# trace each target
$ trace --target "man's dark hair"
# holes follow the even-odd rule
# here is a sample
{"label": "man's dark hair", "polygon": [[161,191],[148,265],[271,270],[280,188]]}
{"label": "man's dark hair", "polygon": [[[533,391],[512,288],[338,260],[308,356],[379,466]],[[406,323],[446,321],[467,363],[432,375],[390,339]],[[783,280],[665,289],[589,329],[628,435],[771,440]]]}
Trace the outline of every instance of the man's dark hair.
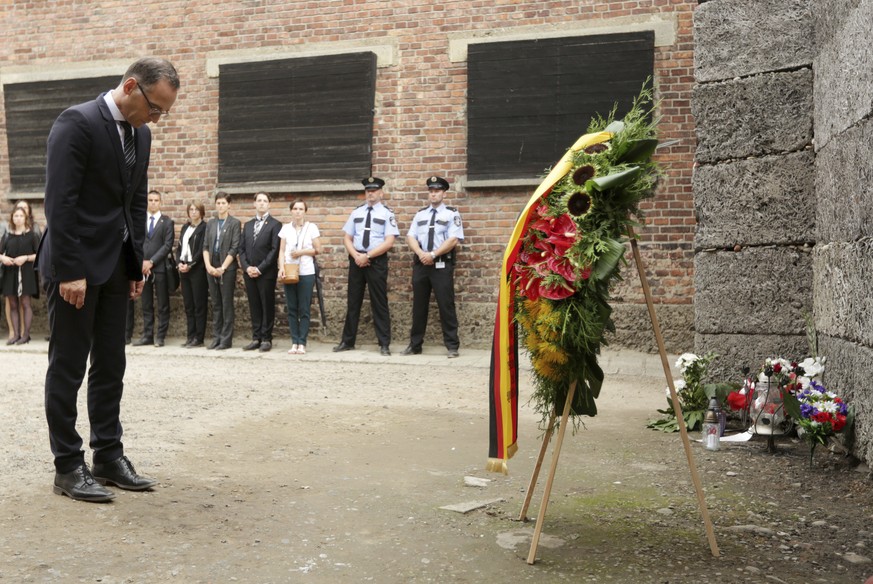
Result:
{"label": "man's dark hair", "polygon": [[166,80],[172,88],[178,90],[180,86],[178,74],[174,66],[168,61],[162,58],[150,57],[146,57],[138,60],[131,65],[124,75],[122,81],[127,79],[133,77],[145,87],[150,88],[162,79]]}
{"label": "man's dark hair", "polygon": [[146,194],[150,195],[152,194],[156,194],[160,200],[161,198],[162,200],[162,193],[156,189],[152,189]]}
{"label": "man's dark hair", "polygon": [[215,196],[213,200],[217,201],[220,199],[224,199],[229,205],[232,201],[231,196],[230,194],[223,191],[218,191]]}

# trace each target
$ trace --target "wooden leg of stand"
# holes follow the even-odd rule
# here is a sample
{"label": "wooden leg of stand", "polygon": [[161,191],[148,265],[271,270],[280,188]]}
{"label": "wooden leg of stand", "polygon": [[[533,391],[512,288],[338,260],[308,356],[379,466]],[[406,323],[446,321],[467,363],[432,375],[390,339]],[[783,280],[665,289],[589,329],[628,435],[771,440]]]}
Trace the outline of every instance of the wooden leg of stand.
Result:
{"label": "wooden leg of stand", "polygon": [[628,227],[628,232],[635,261],[638,271],[662,362],[679,428],[699,506],[703,520],[712,555],[718,558],[720,554],[706,504],[702,486],[694,461],[693,454],[682,411],[675,388],[658,319],[655,312],[651,293],[639,250],[632,228]]}
{"label": "wooden leg of stand", "polygon": [[557,410],[553,408],[543,440],[536,464],[531,477],[524,502],[518,518],[519,521],[527,521],[526,513],[529,507],[538,478],[539,473],[552,435]]}
{"label": "wooden leg of stand", "polygon": [[549,474],[544,489],[543,497],[537,519],[527,563],[530,565],[534,564],[539,540],[541,533],[552,486],[563,440],[569,420],[570,407],[576,390],[577,382],[573,381],[570,385],[564,407],[557,439],[553,453]]}

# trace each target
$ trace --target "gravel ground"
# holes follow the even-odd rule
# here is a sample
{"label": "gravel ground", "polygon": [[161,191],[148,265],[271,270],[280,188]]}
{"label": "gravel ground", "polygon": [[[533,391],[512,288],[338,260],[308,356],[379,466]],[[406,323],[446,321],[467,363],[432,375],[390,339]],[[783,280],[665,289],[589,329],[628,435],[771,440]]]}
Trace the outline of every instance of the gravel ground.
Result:
{"label": "gravel ground", "polygon": [[[601,414],[565,440],[535,565],[526,564],[534,522],[517,521],[541,440],[537,416],[525,405],[521,411],[519,449],[506,476],[486,473],[488,352],[465,349],[456,361],[431,346],[420,356],[380,357],[374,346],[334,355],[328,345],[312,345],[307,356],[291,356],[282,342],[269,354],[181,349],[176,339],[163,348],[130,347],[123,411],[126,451],[141,472],[161,480],[153,493],[120,492],[110,505],[80,503],[51,494],[52,468],[41,404],[47,343],[0,349],[3,375],[0,462],[0,582],[253,582],[570,582],[699,583],[704,582],[862,583],[873,574],[873,502],[870,472],[850,459],[820,448],[810,469],[804,444],[781,438],[777,455],[767,454],[762,441],[731,445],[714,454],[693,446],[721,556],[712,558],[680,439],[644,428],[663,402],[664,381],[657,356],[612,350],[601,359],[608,376],[599,403]],[[443,506],[474,502],[491,502],[467,513],[444,510]],[[528,515],[537,516],[548,457]],[[489,480],[484,487],[465,486],[466,475]],[[531,391],[523,380],[523,399]]]}

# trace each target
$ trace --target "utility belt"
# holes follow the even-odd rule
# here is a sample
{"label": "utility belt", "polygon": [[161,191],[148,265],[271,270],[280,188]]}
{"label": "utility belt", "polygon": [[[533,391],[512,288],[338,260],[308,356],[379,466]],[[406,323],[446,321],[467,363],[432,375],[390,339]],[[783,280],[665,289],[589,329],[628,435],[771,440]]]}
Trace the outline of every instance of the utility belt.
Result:
{"label": "utility belt", "polygon": [[[455,265],[455,250],[453,249],[445,254],[437,256],[434,261],[435,263],[440,262],[444,262],[447,264]],[[414,254],[413,256],[414,264],[420,266],[421,262],[418,256]]]}

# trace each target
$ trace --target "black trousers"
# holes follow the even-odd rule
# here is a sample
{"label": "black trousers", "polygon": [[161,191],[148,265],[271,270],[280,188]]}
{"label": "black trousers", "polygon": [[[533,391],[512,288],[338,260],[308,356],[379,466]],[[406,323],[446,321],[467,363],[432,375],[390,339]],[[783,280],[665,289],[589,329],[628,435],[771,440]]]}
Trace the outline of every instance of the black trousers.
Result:
{"label": "black trousers", "polygon": [[[152,272],[151,276],[145,281],[141,298],[143,323],[143,338],[164,341],[169,326],[170,312],[170,306],[167,276],[165,272]],[[157,327],[155,330],[155,304],[157,308]]]}
{"label": "black trousers", "polygon": [[108,281],[100,285],[87,285],[84,307],[80,309],[66,302],[59,294],[59,282],[49,282],[47,286],[47,300],[50,329],[50,337],[45,388],[45,405],[50,444],[56,469],[60,473],[70,472],[84,461],[83,442],[75,427],[77,418],[77,393],[83,381],[89,358],[87,407],[90,424],[90,446],[93,450],[93,462],[102,463],[112,461],[123,455],[122,428],[119,418],[125,368],[125,319],[130,287],[121,253],[115,270]]}
{"label": "black trousers", "polygon": [[428,266],[416,261],[413,266],[412,286],[413,290],[413,305],[412,324],[410,334],[410,346],[416,349],[421,348],[426,331],[428,318],[431,290],[433,292],[437,303],[445,348],[449,350],[458,350],[459,346],[458,329],[458,323],[456,314],[453,279],[454,263],[450,261],[446,262],[444,268],[438,269],[434,266]]}
{"label": "black trousers", "polygon": [[213,337],[222,346],[231,347],[233,339],[235,314],[234,309],[234,293],[236,285],[236,263],[232,263],[225,273],[220,277],[207,276],[209,291],[213,306]]}
{"label": "black trousers", "polygon": [[249,305],[252,325],[252,339],[258,341],[272,341],[272,335],[275,322],[275,300],[277,276],[270,277],[262,275],[256,278],[251,278],[244,272],[243,277]]}
{"label": "black trousers", "polygon": [[370,266],[363,268],[358,267],[353,258],[349,256],[347,299],[347,312],[341,341],[349,345],[355,345],[365,288],[369,291],[369,295],[374,326],[378,343],[383,347],[389,347],[391,339],[391,325],[387,294],[388,258],[387,253],[370,260]]}
{"label": "black trousers", "polygon": [[181,288],[186,316],[187,330],[187,339],[203,343],[205,336],[208,301],[208,289],[206,269],[204,263],[198,262],[186,273],[180,273],[181,279]]}

